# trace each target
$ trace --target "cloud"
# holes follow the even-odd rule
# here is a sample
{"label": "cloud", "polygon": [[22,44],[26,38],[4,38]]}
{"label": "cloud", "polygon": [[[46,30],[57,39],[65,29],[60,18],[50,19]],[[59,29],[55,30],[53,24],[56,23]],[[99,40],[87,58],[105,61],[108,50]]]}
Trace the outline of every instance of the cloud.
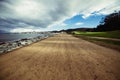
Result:
{"label": "cloud", "polygon": [[16,28],[11,30],[10,32],[16,32],[14,33],[19,32],[33,32],[34,31],[39,32],[40,30],[32,28],[26,28],[28,27],[24,28]]}
{"label": "cloud", "polygon": [[[62,28],[67,26],[69,24],[67,24],[63,22],[57,22],[53,24],[47,27],[49,28],[46,29],[50,28],[61,27]],[[54,30],[56,30],[55,28]]]}
{"label": "cloud", "polygon": [[33,28],[39,30],[37,29],[46,28],[52,26],[56,25],[54,24],[59,24],[63,22],[63,21],[76,15],[79,14],[84,15],[81,17],[86,18],[93,15],[108,14],[114,11],[115,10],[120,10],[119,1],[120,0],[98,0],[100,1],[94,0],[70,0],[72,1],[66,0],[31,0],[0,0],[0,30],[13,31],[19,31],[19,29],[29,29],[28,26],[33,26]]}
{"label": "cloud", "polygon": [[63,23],[59,24],[62,26],[67,26],[67,24]]}
{"label": "cloud", "polygon": [[81,22],[79,22],[74,24],[77,26],[84,24]]}
{"label": "cloud", "polygon": [[113,12],[115,11],[113,10],[120,10],[120,5],[119,7],[120,4],[118,4],[119,2],[119,0],[102,0],[96,1],[98,0],[92,0],[90,3],[86,3],[89,5],[85,10],[81,12],[83,14],[82,18],[83,16],[84,19],[89,17],[90,16],[98,14],[100,14],[104,15],[109,14]]}

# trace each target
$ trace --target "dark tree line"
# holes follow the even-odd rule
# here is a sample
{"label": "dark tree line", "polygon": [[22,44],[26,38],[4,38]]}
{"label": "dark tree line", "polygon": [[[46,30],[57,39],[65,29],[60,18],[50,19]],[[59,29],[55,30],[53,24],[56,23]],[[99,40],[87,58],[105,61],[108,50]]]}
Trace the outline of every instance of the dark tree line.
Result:
{"label": "dark tree line", "polygon": [[110,14],[104,18],[103,17],[100,23],[95,30],[96,31],[109,31],[116,30],[120,30],[120,11],[116,12],[116,10],[114,13]]}

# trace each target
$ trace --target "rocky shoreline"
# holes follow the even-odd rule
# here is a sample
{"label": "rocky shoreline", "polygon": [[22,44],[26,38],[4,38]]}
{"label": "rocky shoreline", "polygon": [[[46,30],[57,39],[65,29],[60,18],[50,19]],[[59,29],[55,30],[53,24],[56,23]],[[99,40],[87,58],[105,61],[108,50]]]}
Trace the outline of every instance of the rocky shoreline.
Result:
{"label": "rocky shoreline", "polygon": [[9,42],[4,42],[0,43],[0,54],[9,52],[16,49],[26,46],[38,41],[45,39],[49,37],[51,37],[56,34],[50,33],[48,34],[44,34],[44,36],[40,36],[32,38],[26,38],[15,41]]}

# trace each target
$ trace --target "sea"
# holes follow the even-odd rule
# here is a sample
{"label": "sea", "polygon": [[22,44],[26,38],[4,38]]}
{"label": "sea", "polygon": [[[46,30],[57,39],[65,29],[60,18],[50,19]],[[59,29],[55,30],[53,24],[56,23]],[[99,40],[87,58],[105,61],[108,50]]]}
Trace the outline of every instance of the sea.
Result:
{"label": "sea", "polygon": [[37,34],[39,33],[31,33],[33,34],[26,33],[28,34],[20,33],[4,33],[0,34],[0,43],[3,42],[17,41],[18,40],[27,38],[30,39],[28,38],[33,38],[39,36],[44,36],[44,34],[39,34],[41,33]]}

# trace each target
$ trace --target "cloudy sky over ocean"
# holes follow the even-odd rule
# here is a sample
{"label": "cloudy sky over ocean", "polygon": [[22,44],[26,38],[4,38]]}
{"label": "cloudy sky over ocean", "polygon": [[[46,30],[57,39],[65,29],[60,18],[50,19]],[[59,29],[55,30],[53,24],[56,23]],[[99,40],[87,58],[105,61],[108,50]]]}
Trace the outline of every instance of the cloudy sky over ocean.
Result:
{"label": "cloudy sky over ocean", "polygon": [[41,31],[56,30],[67,29],[72,28],[91,27],[96,27],[99,23],[102,17],[111,13],[115,11],[116,9],[116,11],[120,10],[120,4],[119,0],[0,0],[0,31],[17,32],[37,31]]}

